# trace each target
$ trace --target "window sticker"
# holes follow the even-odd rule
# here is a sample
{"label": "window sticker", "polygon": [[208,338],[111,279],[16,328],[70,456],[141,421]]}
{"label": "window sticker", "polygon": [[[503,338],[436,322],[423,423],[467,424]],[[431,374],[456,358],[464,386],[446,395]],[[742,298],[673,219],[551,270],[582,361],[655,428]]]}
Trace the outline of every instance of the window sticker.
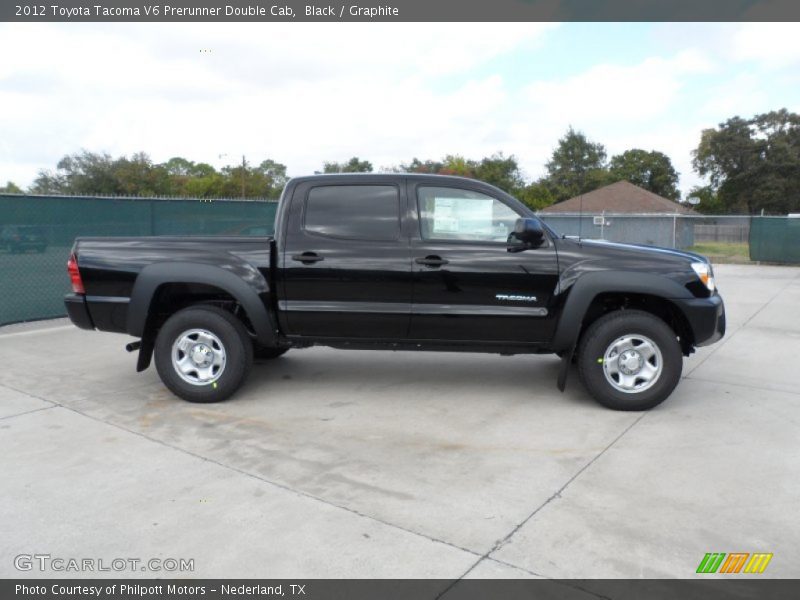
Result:
{"label": "window sticker", "polygon": [[469,198],[445,198],[435,197],[434,201],[433,220],[433,232],[437,234],[449,234],[468,233],[474,235],[491,235],[493,231],[492,199],[488,198],[473,199]]}

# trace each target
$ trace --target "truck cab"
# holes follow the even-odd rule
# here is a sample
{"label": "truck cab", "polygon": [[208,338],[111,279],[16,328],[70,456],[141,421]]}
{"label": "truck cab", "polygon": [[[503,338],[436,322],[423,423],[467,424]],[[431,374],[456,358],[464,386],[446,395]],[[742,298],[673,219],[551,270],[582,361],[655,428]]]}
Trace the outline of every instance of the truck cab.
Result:
{"label": "truck cab", "polygon": [[377,339],[469,345],[472,340],[486,347],[496,343],[502,346],[546,344],[553,332],[555,318],[549,307],[558,281],[558,258],[554,243],[547,235],[529,252],[509,252],[509,240],[519,218],[535,218],[524,205],[496,189],[477,181],[458,178],[366,175],[305,178],[296,182],[282,229],[276,232],[280,265],[279,273],[282,325],[290,336]]}

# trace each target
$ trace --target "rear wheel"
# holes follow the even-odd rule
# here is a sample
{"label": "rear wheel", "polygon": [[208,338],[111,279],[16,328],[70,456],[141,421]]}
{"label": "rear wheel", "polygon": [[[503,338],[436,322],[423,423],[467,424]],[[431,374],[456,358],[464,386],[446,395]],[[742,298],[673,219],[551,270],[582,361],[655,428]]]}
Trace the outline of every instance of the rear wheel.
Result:
{"label": "rear wheel", "polygon": [[648,312],[633,310],[620,310],[605,315],[592,324],[583,335],[578,350],[578,366],[580,377],[590,394],[602,405],[617,410],[639,411],[649,409],[664,401],[671,393],[679,382],[682,369],[682,354],[675,332],[662,320]]}
{"label": "rear wheel", "polygon": [[161,379],[174,394],[187,401],[201,403],[210,403],[225,400],[237,390],[246,378],[252,365],[253,357],[252,343],[243,324],[229,312],[213,306],[199,306],[184,309],[172,315],[160,329],[155,342],[155,365]]}

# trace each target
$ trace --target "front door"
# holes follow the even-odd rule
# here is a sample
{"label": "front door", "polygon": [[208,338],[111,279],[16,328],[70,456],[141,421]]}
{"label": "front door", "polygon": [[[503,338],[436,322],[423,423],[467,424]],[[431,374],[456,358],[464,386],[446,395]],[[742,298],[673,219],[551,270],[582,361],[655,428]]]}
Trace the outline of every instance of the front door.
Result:
{"label": "front door", "polygon": [[365,179],[363,184],[338,185],[324,182],[302,184],[295,190],[290,211],[283,257],[283,299],[278,307],[285,312],[289,334],[314,337],[375,338],[405,338],[408,332],[411,299],[409,240],[401,235],[401,216],[405,201],[405,191],[399,185]]}
{"label": "front door", "polygon": [[555,326],[550,303],[558,278],[557,256],[553,243],[547,238],[541,247],[514,253],[508,251],[508,237],[521,213],[511,202],[474,189],[428,185],[422,182],[409,186],[409,197],[416,203],[418,223],[411,236],[412,269],[414,274],[410,339],[422,339],[535,343],[549,341]]}

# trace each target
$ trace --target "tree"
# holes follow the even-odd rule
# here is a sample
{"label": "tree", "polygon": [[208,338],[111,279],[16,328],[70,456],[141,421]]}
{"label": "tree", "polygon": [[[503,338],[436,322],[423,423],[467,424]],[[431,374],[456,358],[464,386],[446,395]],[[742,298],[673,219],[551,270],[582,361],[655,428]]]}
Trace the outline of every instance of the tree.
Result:
{"label": "tree", "polygon": [[325,162],[323,168],[323,173],[346,173],[369,172],[373,172],[373,166],[371,162],[365,160],[361,160],[357,157],[353,157],[345,163],[331,162]]}
{"label": "tree", "polygon": [[516,192],[514,195],[531,209],[536,210],[540,210],[554,203],[554,198],[546,182],[538,181],[540,182],[532,182]]}
{"label": "tree", "polygon": [[754,214],[762,210],[775,214],[800,211],[800,115],[782,109],[758,115],[746,120],[737,115],[720,124],[717,128],[703,130],[698,148],[693,153],[693,166],[699,174],[709,179],[711,189],[715,192],[724,211],[729,213],[742,212]]}
{"label": "tree", "polygon": [[55,171],[42,170],[34,181],[31,191],[36,193],[55,194],[93,195],[101,194],[114,195],[167,195],[174,192],[167,168],[160,165],[155,165],[146,153],[136,153],[129,158],[125,156],[114,159],[107,153],[98,154],[84,150],[77,154],[64,156],[58,163]]}
{"label": "tree", "polygon": [[202,176],[188,177],[179,189],[177,195],[190,198],[219,198],[225,196],[225,189],[226,179],[221,174],[212,169],[212,172]]}
{"label": "tree", "polygon": [[213,166],[207,163],[196,163],[182,157],[174,157],[162,164],[169,175],[173,195],[196,198],[221,197],[223,193],[224,179]]}
{"label": "tree", "polygon": [[479,179],[496,186],[513,195],[523,188],[524,188],[526,183],[515,156],[512,155],[507,157],[501,152],[488,157],[483,158],[474,168],[474,176]]}
{"label": "tree", "polygon": [[221,171],[222,180],[222,196],[229,197],[242,197],[277,198],[281,193],[288,179],[286,172],[286,166],[271,159],[266,159],[257,166],[251,166],[245,162],[240,165],[224,167]]}
{"label": "tree", "polygon": [[40,171],[31,188],[33,193],[54,194],[119,194],[120,190],[113,173],[113,159],[107,153],[97,154],[84,150],[77,154],[64,156],[57,164],[55,171],[45,170]]}
{"label": "tree", "polygon": [[182,157],[172,157],[162,165],[171,177],[186,177],[194,175],[195,167],[196,167],[195,163]]}
{"label": "tree", "polygon": [[725,208],[720,200],[718,195],[711,186],[696,186],[688,193],[687,198],[696,198],[700,202],[691,207],[696,211],[705,214],[720,214],[725,212]]}
{"label": "tree", "polygon": [[496,186],[513,195],[524,187],[526,183],[522,174],[515,156],[506,156],[501,152],[479,160],[469,159],[461,155],[447,155],[440,161],[429,160],[421,161],[417,158],[412,159],[409,163],[401,164],[397,170],[407,172],[452,175],[478,179]]}
{"label": "tree", "polygon": [[23,190],[13,182],[9,180],[5,186],[0,186],[0,193],[11,194],[24,194]]}
{"label": "tree", "polygon": [[187,177],[205,177],[211,175],[216,172],[213,166],[207,163],[196,163],[182,157],[173,157],[161,165],[165,168],[169,175],[174,178]]}
{"label": "tree", "polygon": [[475,172],[477,165],[476,161],[467,159],[461,155],[446,155],[442,162],[442,165],[440,169],[439,174],[465,177],[470,178],[476,178]]}
{"label": "tree", "polygon": [[59,162],[55,171],[41,170],[31,189],[35,193],[90,195],[104,194],[142,196],[161,196],[168,195],[199,198],[220,197],[255,197],[278,198],[287,182],[286,166],[268,158],[255,167],[247,163],[224,167],[219,173],[211,164],[197,163],[182,157],[173,157],[164,163],[156,164],[144,152],[113,158],[107,154],[99,154],[83,151],[77,154],[65,156]]}
{"label": "tree", "polygon": [[625,180],[661,196],[677,201],[680,197],[680,192],[677,186],[679,179],[679,175],[672,165],[670,158],[666,155],[657,151],[647,151],[640,149],[631,149],[612,157],[609,166],[610,176],[615,180]]}
{"label": "tree", "polygon": [[547,172],[546,182],[555,201],[561,201],[595,189],[611,182],[611,178],[606,168],[606,150],[602,144],[589,141],[583,132],[576,132],[571,126],[563,138],[559,139],[558,144],[546,166]]}
{"label": "tree", "polygon": [[436,174],[440,173],[443,166],[443,162],[434,161],[430,160],[422,161],[415,157],[410,163],[400,165],[398,170],[402,172],[417,173],[423,173]]}
{"label": "tree", "polygon": [[176,192],[168,171],[163,165],[155,165],[147,154],[141,152],[133,155],[129,158],[123,156],[113,161],[111,168],[112,175],[116,182],[117,193],[134,196],[157,196],[172,195]]}
{"label": "tree", "polygon": [[264,196],[270,198],[278,198],[281,194],[288,180],[286,165],[281,164],[271,159],[266,159],[257,168],[258,172],[264,180]]}

